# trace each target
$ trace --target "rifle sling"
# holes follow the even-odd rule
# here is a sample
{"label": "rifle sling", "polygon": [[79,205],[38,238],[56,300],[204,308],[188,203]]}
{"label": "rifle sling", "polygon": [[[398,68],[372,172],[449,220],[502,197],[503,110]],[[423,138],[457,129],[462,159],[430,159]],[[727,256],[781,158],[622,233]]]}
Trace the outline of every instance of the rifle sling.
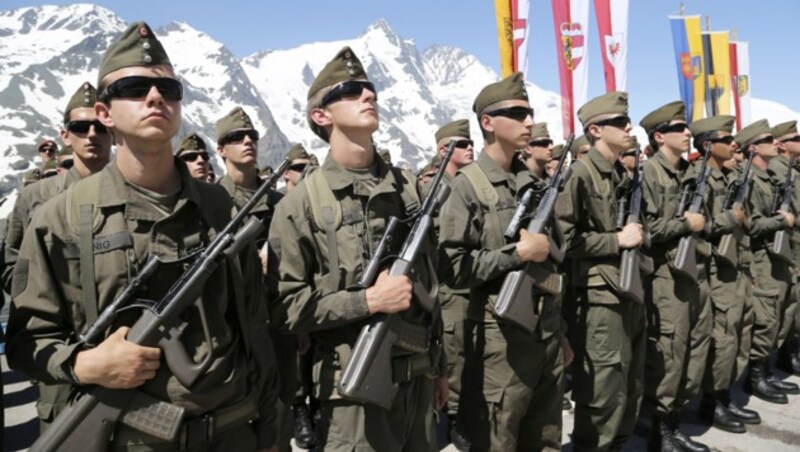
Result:
{"label": "rifle sling", "polygon": [[97,292],[95,284],[95,269],[93,239],[93,212],[94,208],[93,204],[82,204],[79,208],[79,238],[81,282],[83,303],[86,317],[86,325],[92,325],[98,318]]}

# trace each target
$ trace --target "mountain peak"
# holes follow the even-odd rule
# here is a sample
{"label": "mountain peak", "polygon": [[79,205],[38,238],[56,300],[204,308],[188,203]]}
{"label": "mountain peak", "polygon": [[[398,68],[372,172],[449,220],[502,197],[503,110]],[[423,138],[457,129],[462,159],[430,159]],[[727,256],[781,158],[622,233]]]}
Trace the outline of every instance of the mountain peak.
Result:
{"label": "mountain peak", "polygon": [[380,33],[394,40],[399,40],[397,33],[392,29],[388,22],[384,19],[380,19],[368,26],[362,35],[364,37],[374,33]]}

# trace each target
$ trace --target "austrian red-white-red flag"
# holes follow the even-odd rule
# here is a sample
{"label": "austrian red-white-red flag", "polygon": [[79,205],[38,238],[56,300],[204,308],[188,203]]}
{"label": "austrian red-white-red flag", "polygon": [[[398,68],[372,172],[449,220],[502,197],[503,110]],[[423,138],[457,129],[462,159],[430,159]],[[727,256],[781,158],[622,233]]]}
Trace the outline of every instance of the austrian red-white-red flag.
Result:
{"label": "austrian red-white-red flag", "polygon": [[594,0],[595,10],[597,19],[601,50],[604,66],[604,72],[607,92],[626,90],[628,45],[628,26],[629,0]]}
{"label": "austrian red-white-red flag", "polygon": [[563,131],[566,139],[570,133],[581,127],[576,114],[577,109],[587,101],[588,87],[588,34],[589,0],[552,0],[552,4],[559,69],[559,76],[561,92]]}
{"label": "austrian red-white-red flag", "polygon": [[731,88],[736,112],[737,130],[750,123],[752,119],[751,107],[749,51],[749,42],[730,42]]}

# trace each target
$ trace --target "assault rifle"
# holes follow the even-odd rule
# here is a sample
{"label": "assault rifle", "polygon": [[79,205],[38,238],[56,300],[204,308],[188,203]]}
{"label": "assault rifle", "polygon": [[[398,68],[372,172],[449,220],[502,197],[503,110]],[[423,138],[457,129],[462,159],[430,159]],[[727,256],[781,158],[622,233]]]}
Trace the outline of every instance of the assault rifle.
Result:
{"label": "assault rifle", "polygon": [[[215,358],[205,311],[201,297],[204,287],[222,259],[235,257],[258,236],[264,232],[264,225],[257,219],[249,216],[251,211],[288,167],[289,162],[285,160],[267,182],[263,183],[236,215],[204,249],[183,259],[190,266],[157,302],[136,306],[145,308],[141,316],[128,331],[127,340],[138,345],[161,348],[168,367],[182,385],[189,388],[207,371]],[[173,440],[180,429],[184,413],[183,408],[154,399],[135,389],[113,389],[100,386],[91,386],[63,411],[30,448],[35,451],[105,450],[118,421],[144,432],[166,440]],[[136,293],[136,289],[152,275],[163,262],[156,256],[152,256],[138,276],[103,312],[81,337],[84,344],[91,345],[99,341],[113,322],[120,309],[129,307]],[[190,308],[197,309],[209,352],[200,362],[195,362],[180,340],[184,324],[183,315]]]}
{"label": "assault rifle", "polygon": [[[641,304],[644,304],[644,285],[642,281],[642,272],[649,273],[653,272],[653,265],[652,258],[643,254],[640,247],[622,250],[619,272],[619,280],[618,284],[620,293]],[[640,224],[642,207],[642,174],[640,166],[641,147],[636,148],[634,168],[629,191],[621,204],[625,207],[619,210],[625,214],[618,216],[617,229],[621,230],[626,224]]]}
{"label": "assault rifle", "polygon": [[[538,323],[539,318],[535,308],[537,291],[555,295],[561,294],[564,289],[564,279],[557,269],[557,264],[563,261],[565,244],[556,245],[550,238],[551,249],[549,262],[528,262],[523,268],[509,272],[506,276],[495,303],[495,311],[500,318],[520,327],[530,334],[534,331]],[[535,214],[531,217],[527,230],[534,234],[544,233],[547,228],[551,226],[556,200],[566,173],[564,166],[568,152],[564,152],[561,156],[555,171],[550,180],[549,185],[538,205]],[[527,211],[530,200],[528,196],[532,189],[525,192],[518,206],[509,228],[505,233],[506,237],[515,237],[516,231],[509,230],[515,225],[518,230],[521,214]],[[570,134],[564,148],[569,149],[574,141],[574,134]]]}
{"label": "assault rifle", "polygon": [[[681,218],[687,210],[691,213],[700,213],[703,208],[707,184],[707,180],[710,170],[707,164],[710,154],[711,143],[707,141],[705,144],[705,155],[703,159],[700,171],[696,178],[693,182],[689,182],[685,185],[681,203],[676,213],[676,218]],[[674,269],[696,281],[698,277],[698,273],[696,257],[696,253],[698,237],[698,233],[691,233],[690,235],[680,238],[676,255],[673,264]],[[685,197],[690,199],[682,199]]]}
{"label": "assault rifle", "polygon": [[[430,328],[406,321],[398,314],[375,314],[361,330],[349,360],[341,374],[338,390],[343,397],[361,402],[377,405],[385,409],[390,409],[399,387],[399,382],[395,381],[398,366],[404,365],[403,373],[408,378],[412,377],[411,358],[393,358],[393,348],[398,348],[410,355],[428,353],[431,340]],[[400,254],[393,262],[389,270],[389,276],[411,276],[413,266],[421,249],[425,244],[433,224],[433,216],[450,194],[450,186],[441,183],[444,171],[452,155],[456,141],[450,141],[440,168],[430,186],[430,191],[424,202],[408,236],[402,246]],[[377,248],[357,285],[364,288],[372,286],[385,258],[387,245],[391,240],[398,220],[392,217]],[[424,310],[431,312],[435,309],[436,295],[422,288],[415,280],[414,292]]]}
{"label": "assault rifle", "polygon": [[[792,207],[792,198],[794,190],[794,170],[793,172],[794,157],[789,162],[786,179],[781,188],[776,191],[773,204],[772,213],[773,215],[777,214],[779,210],[789,212]],[[773,256],[789,264],[794,265],[793,253],[792,253],[790,240],[791,232],[791,228],[783,229],[776,232],[773,240],[773,244],[770,251]]]}
{"label": "assault rifle", "polygon": [[[749,195],[752,178],[751,167],[755,152],[750,152],[747,163],[737,179],[727,192],[723,205],[722,211],[728,211],[732,209],[743,209],[744,204]],[[745,234],[741,225],[737,225],[734,229],[732,233],[724,235],[720,238],[716,254],[717,258],[734,267],[738,265],[738,253],[737,246],[743,239]]]}

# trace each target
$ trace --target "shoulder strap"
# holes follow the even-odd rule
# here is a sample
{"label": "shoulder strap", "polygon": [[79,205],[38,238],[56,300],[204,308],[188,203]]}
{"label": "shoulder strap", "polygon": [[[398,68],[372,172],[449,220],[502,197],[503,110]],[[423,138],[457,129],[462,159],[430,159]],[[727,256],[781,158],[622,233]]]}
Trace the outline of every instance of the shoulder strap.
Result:
{"label": "shoulder strap", "polygon": [[579,159],[575,164],[580,164],[586,167],[592,180],[593,187],[595,192],[604,196],[606,196],[610,193],[611,187],[611,183],[607,180],[601,189],[601,184],[602,178],[597,169],[594,165],[586,163],[583,159]]}
{"label": "shoulder strap", "polygon": [[[94,226],[99,217],[99,212],[95,207],[95,202],[99,185],[99,177],[90,177],[74,185],[72,189],[67,191],[67,223],[75,230],[77,229],[80,255],[80,261],[82,296],[87,325],[94,323],[98,316],[98,307],[97,292],[95,282],[95,273],[93,239]],[[79,220],[76,229],[74,221]]]}
{"label": "shoulder strap", "polygon": [[336,231],[342,222],[342,209],[333,192],[328,185],[322,171],[315,171],[306,176],[305,181],[314,220],[318,228],[325,232],[328,252],[328,265],[329,269],[327,281],[328,288],[332,291],[337,290],[339,260],[338,255],[338,243],[336,237]]}
{"label": "shoulder strap", "polygon": [[499,197],[496,191],[486,176],[477,163],[473,163],[462,168],[458,171],[465,175],[473,187],[479,200],[484,207],[488,209],[494,209],[499,201]]}
{"label": "shoulder strap", "polygon": [[656,162],[652,162],[652,166],[654,167],[657,174],[658,179],[660,186],[665,186],[669,184],[669,177],[664,168],[660,164]]}
{"label": "shoulder strap", "polygon": [[390,167],[396,180],[402,181],[403,190],[399,193],[404,204],[406,212],[413,212],[419,209],[421,202],[417,187],[414,181],[416,180],[410,172],[406,170],[399,169],[395,167]]}

